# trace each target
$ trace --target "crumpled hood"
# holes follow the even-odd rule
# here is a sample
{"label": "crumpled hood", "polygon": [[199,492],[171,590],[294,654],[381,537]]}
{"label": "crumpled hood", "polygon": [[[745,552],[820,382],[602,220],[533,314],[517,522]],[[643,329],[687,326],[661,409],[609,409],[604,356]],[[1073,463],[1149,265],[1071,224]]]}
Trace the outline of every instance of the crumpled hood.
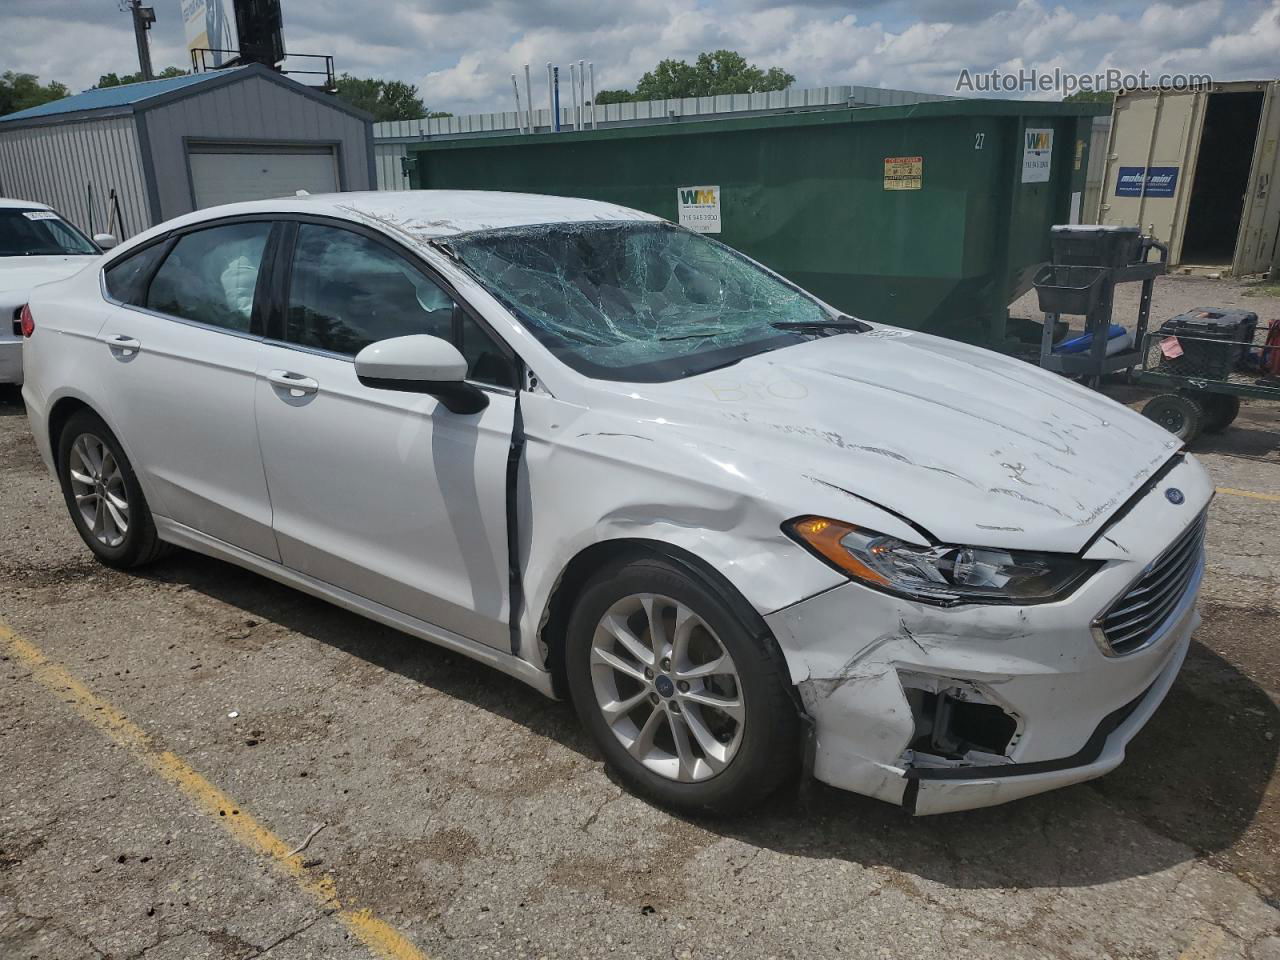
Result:
{"label": "crumpled hood", "polygon": [[787,464],[797,475],[797,489],[777,492],[788,501],[813,495],[814,484],[837,488],[897,512],[944,542],[1076,553],[1153,473],[1177,452],[1181,442],[1154,423],[1099,394],[1018,360],[956,342],[886,326],[867,333],[832,336],[754,357],[727,368],[677,382],[628,386],[626,393],[642,402],[642,419],[682,433],[681,442],[703,441],[740,452],[742,473],[763,462]]}
{"label": "crumpled hood", "polygon": [[40,284],[66,278],[78,272],[90,263],[98,259],[97,255],[73,256],[59,255],[55,256],[0,257],[0,297],[1,305],[21,305],[32,288]]}

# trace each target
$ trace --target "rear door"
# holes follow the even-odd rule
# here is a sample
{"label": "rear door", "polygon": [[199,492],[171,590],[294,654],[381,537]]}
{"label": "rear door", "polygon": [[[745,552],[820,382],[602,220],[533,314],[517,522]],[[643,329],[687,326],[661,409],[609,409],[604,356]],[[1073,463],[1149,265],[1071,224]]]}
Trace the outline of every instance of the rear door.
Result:
{"label": "rear door", "polygon": [[1280,81],[1269,83],[1265,91],[1247,191],[1245,196],[1232,269],[1236,277],[1269,270],[1280,229]]}
{"label": "rear door", "polygon": [[1173,92],[1161,90],[1141,90],[1118,95],[1113,110],[1110,142],[1101,189],[1098,222],[1102,224],[1138,226],[1170,244],[1170,262],[1180,262],[1186,211],[1189,203],[1203,123],[1206,94],[1202,92]]}
{"label": "rear door", "polygon": [[[303,221],[282,248],[282,274],[275,286],[281,304],[272,311],[270,338],[264,343],[257,388],[257,418],[282,563],[304,574],[471,639],[501,647],[509,645],[506,519],[506,466],[515,412],[515,359],[420,261],[372,231],[331,221]],[[469,360],[468,378],[488,393],[488,407],[472,415],[453,414],[431,396],[370,388],[356,380],[354,354],[371,342],[395,336],[426,333],[452,340]]]}
{"label": "rear door", "polygon": [[256,295],[273,234],[272,223],[260,220],[239,220],[200,225],[110,264],[105,275],[110,314],[99,336],[102,352],[112,358],[108,368],[110,408],[138,469],[146,476],[154,513],[265,558],[278,560],[253,408],[255,373],[261,350],[261,320]]}

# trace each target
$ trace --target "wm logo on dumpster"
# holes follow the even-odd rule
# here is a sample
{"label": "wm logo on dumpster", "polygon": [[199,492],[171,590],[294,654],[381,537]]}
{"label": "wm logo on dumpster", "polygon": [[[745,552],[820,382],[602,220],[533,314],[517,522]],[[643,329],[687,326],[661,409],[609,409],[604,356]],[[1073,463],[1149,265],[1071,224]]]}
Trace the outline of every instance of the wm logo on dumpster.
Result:
{"label": "wm logo on dumpster", "polygon": [[715,191],[711,189],[682,189],[679,191],[680,197],[680,202],[684,204],[715,204],[717,200]]}
{"label": "wm logo on dumpster", "polygon": [[1052,146],[1052,132],[1045,130],[1028,130],[1026,133],[1026,149],[1030,151],[1050,150]]}

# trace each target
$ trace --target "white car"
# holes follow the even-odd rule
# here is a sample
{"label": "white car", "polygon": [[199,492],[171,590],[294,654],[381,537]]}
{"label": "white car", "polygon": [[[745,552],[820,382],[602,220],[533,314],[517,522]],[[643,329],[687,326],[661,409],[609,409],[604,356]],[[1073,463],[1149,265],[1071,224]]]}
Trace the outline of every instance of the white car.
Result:
{"label": "white car", "polygon": [[479,660],[573,703],[606,760],[639,793],[684,810],[740,810],[801,774],[926,813],[987,806],[1111,771],[1175,680],[1195,626],[1210,478],[1169,432],[1108,399],[1011,358],[929,335],[849,318],[716,241],[630,209],[599,202],[498,193],[417,191],[285,198],[207,209],[148,230],[92,269],[33,294],[24,396],[35,437],[85,543],[105,564],[127,568],[157,558],[170,543],[224,559]]}
{"label": "white car", "polygon": [[[101,253],[99,245],[91,241],[50,207],[40,203],[0,198],[0,385],[22,383],[20,312],[31,289],[38,284],[64,278],[78,271]],[[114,245],[115,239],[106,233],[96,237],[104,248]]]}

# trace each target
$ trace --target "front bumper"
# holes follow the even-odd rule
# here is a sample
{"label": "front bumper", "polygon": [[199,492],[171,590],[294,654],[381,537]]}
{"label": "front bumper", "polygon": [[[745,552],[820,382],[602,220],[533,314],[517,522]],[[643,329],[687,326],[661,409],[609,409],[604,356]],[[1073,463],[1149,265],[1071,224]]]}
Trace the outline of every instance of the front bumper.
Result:
{"label": "front bumper", "polygon": [[[781,646],[815,730],[813,771],[816,778],[832,785],[910,807],[918,815],[993,805],[1100,776],[1122,763],[1126,745],[1156,710],[1176,678],[1199,620],[1194,605],[1204,565],[1201,557],[1174,611],[1147,645],[1125,656],[1107,655],[1096,640],[1090,625],[1201,512],[1213,494],[1204,469],[1190,457],[1170,471],[1151,492],[1108,528],[1084,556],[1104,561],[1102,568],[1065,601],[1023,607],[970,605],[943,609],[879,593],[851,582],[765,617]],[[1000,747],[941,756],[920,748],[922,727],[942,722],[924,715],[921,703],[952,701],[979,704],[1007,724]],[[1186,501],[1175,506],[1161,492],[1169,486],[1182,489]]]}
{"label": "front bumper", "polygon": [[22,346],[21,340],[0,339],[0,384],[23,384]]}

